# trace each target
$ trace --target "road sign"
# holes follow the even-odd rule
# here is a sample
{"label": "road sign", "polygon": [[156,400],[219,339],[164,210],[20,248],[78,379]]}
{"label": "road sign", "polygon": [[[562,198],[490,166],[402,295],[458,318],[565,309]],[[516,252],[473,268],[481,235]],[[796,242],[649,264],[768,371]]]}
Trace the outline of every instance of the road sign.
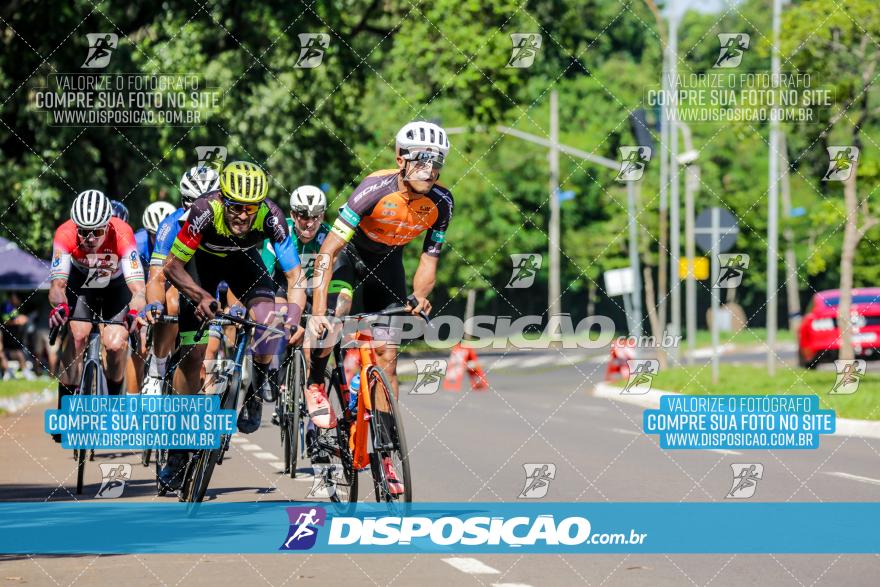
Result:
{"label": "road sign", "polygon": [[[692,272],[693,270],[695,280],[706,280],[709,276],[709,259],[706,257],[695,257],[692,263]],[[683,280],[688,277],[688,263],[686,258],[679,258],[679,277]]]}
{"label": "road sign", "polygon": [[724,208],[714,207],[702,210],[695,220],[695,236],[696,244],[704,251],[708,253],[712,252],[714,243],[714,254],[730,251],[735,245],[737,236],[739,231],[737,221],[733,214]]}
{"label": "road sign", "polygon": [[632,293],[634,288],[633,283],[633,270],[629,267],[611,270],[604,272],[604,277],[606,294],[610,297],[623,295]]}

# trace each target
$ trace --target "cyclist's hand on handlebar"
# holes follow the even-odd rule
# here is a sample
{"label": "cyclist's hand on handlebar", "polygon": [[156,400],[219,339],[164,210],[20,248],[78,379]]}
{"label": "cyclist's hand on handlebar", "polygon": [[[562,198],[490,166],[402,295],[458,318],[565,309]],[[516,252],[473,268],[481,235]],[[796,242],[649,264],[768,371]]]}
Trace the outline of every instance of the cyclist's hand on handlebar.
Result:
{"label": "cyclist's hand on handlebar", "polygon": [[305,329],[301,328],[295,325],[293,331],[288,338],[288,345],[294,346],[300,344],[304,337]]}
{"label": "cyclist's hand on handlebar", "polygon": [[[407,305],[410,309],[411,315],[419,316],[423,311],[426,316],[430,314],[432,307],[427,298],[417,296],[414,294],[407,298]],[[413,302],[417,302],[415,306]]]}
{"label": "cyclist's hand on handlebar", "polygon": [[61,303],[52,308],[49,315],[49,324],[50,328],[59,328],[66,322],[69,315],[69,307],[67,303]]}
{"label": "cyclist's hand on handlebar", "polygon": [[145,307],[143,313],[142,324],[155,324],[156,320],[166,312],[163,304],[159,302],[152,302]]}
{"label": "cyclist's hand on handlebar", "polygon": [[239,318],[245,318],[246,314],[246,308],[240,304],[236,304],[231,306],[228,312],[230,315]]}
{"label": "cyclist's hand on handlebar", "polygon": [[195,309],[195,314],[198,320],[203,321],[214,319],[218,306],[216,300],[209,294],[205,293],[199,301],[197,306]]}
{"label": "cyclist's hand on handlebar", "polygon": [[133,334],[138,331],[142,323],[138,311],[133,309],[129,309],[126,319],[128,326],[129,333]]}
{"label": "cyclist's hand on handlebar", "polygon": [[311,315],[308,321],[308,327],[310,335],[316,339],[320,339],[322,335],[330,329],[331,325],[329,318],[327,316],[319,315]]}

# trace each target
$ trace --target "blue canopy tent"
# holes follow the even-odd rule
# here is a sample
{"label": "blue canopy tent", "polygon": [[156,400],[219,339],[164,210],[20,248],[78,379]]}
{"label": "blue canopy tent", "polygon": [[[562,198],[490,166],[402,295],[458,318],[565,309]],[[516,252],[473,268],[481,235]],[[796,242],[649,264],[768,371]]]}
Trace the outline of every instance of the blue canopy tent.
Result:
{"label": "blue canopy tent", "polygon": [[49,279],[50,265],[48,261],[44,261],[23,250],[16,244],[0,236],[0,290],[13,290],[30,291],[38,289],[49,289]]}

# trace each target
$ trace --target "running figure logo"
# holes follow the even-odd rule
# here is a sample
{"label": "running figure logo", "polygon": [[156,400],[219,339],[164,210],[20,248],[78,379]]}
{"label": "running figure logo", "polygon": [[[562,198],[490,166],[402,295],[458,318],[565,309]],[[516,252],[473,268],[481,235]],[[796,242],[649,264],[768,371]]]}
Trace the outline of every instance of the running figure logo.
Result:
{"label": "running figure logo", "polygon": [[718,36],[720,47],[719,56],[713,66],[713,68],[735,68],[739,66],[745,51],[749,49],[750,43],[750,35],[745,33],[720,33]]}
{"label": "running figure logo", "polygon": [[719,254],[720,271],[718,279],[714,286],[715,288],[724,289],[732,289],[737,287],[741,284],[745,270],[749,268],[750,256],[746,254],[733,253],[735,254]]}
{"label": "running figure logo", "polygon": [[658,375],[660,363],[658,359],[632,359],[627,361],[627,365],[629,369],[629,377],[627,383],[621,393],[621,395],[640,395],[648,393],[651,388],[654,376]]}
{"label": "running figure logo", "polygon": [[554,480],[556,475],[556,465],[551,463],[528,463],[523,465],[526,475],[524,488],[518,497],[526,499],[539,499],[544,497],[548,492],[550,481]]}
{"label": "running figure logo", "polygon": [[117,46],[118,36],[113,33],[88,33],[87,37],[89,45],[89,50],[86,58],[81,67],[91,69],[102,69],[108,65],[113,51]]}
{"label": "running figure logo", "polygon": [[758,480],[763,479],[763,464],[731,464],[733,475],[733,481],[731,491],[726,495],[726,499],[746,499],[752,497],[755,492]]}
{"label": "running figure logo", "polygon": [[112,463],[101,463],[100,466],[102,477],[102,483],[95,497],[98,498],[117,498],[121,497],[124,491],[126,483],[131,480],[132,470],[132,465],[127,463],[114,464]]}
{"label": "running figure logo", "polygon": [[197,146],[196,151],[199,167],[207,168],[211,168],[219,172],[224,165],[227,155],[227,148],[224,146]]}
{"label": "running figure logo", "polygon": [[325,49],[329,46],[330,36],[324,33],[300,33],[298,36],[301,48],[299,57],[295,65],[296,68],[315,68],[321,65],[323,58]]}
{"label": "running figure logo", "polygon": [[511,254],[511,258],[513,269],[511,278],[505,288],[527,288],[532,285],[538,272],[542,265],[542,255],[533,253],[529,254]]}
{"label": "running figure logo", "polygon": [[650,160],[652,155],[652,150],[650,146],[623,146],[619,148],[621,159],[619,172],[615,180],[623,182],[638,181],[643,177],[644,171],[647,164]]}
{"label": "running figure logo", "polygon": [[850,178],[855,168],[858,161],[860,151],[858,147],[848,146],[833,146],[827,148],[830,161],[826,174],[822,177],[822,181],[845,181]]}
{"label": "running figure logo", "polygon": [[828,394],[843,395],[852,394],[856,392],[860,383],[861,378],[866,374],[866,360],[854,359],[852,360],[835,360],[834,362],[837,373],[836,381]]}
{"label": "running figure logo", "polygon": [[290,525],[288,535],[286,540],[278,550],[302,550],[311,549],[316,543],[318,532],[318,526],[323,527],[326,520],[326,510],[321,507],[286,507]]}
{"label": "running figure logo", "polygon": [[446,373],[448,364],[446,359],[415,359],[417,379],[409,393],[411,395],[429,395],[437,392]]}
{"label": "running figure logo", "polygon": [[542,35],[538,33],[511,33],[512,50],[511,57],[507,64],[507,68],[529,68],[533,63],[538,51],[542,45]]}

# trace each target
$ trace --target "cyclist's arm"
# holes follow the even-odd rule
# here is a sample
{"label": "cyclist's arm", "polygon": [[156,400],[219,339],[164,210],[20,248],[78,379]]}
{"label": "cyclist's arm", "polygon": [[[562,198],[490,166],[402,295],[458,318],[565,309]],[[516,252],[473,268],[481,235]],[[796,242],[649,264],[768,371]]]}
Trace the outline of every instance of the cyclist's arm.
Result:
{"label": "cyclist's arm", "polygon": [[146,294],[147,303],[165,303],[165,288],[166,278],[161,265],[150,264],[149,273],[149,278],[147,283]]}
{"label": "cyclist's arm", "polygon": [[432,256],[424,252],[420,258],[419,264],[413,278],[413,294],[420,300],[428,297],[434,288],[436,281],[436,273],[439,257]]}
{"label": "cyclist's arm", "polygon": [[125,281],[133,296],[128,306],[133,310],[140,312],[145,305],[145,281],[144,270],[133,231],[129,225],[123,223],[117,229],[117,249]]}
{"label": "cyclist's arm", "polygon": [[[327,300],[330,283],[332,276],[332,269],[339,254],[346,245],[354,231],[338,219],[332,231],[326,236],[315,262],[313,277],[318,286],[313,289],[312,313],[316,315],[325,315],[327,310]],[[345,238],[345,229],[337,229],[337,225],[348,229],[352,232]]]}
{"label": "cyclist's arm", "polygon": [[53,243],[53,259],[51,264],[50,275],[51,282],[49,292],[49,300],[52,307],[66,302],[66,289],[71,268],[71,246],[75,246],[76,238],[76,230],[66,223],[60,226],[56,231]]}
{"label": "cyclist's arm", "polygon": [[285,234],[283,239],[279,241],[281,235],[277,234],[272,241],[272,245],[275,255],[276,263],[281,269],[285,276],[287,284],[287,303],[297,303],[300,309],[304,309],[306,300],[304,274],[302,270],[301,261],[296,249],[295,243],[290,234]]}
{"label": "cyclist's arm", "polygon": [[204,299],[209,298],[213,299],[213,295],[200,287],[187,272],[185,268],[185,262],[172,253],[167,260],[163,268],[164,275],[174,286],[188,298],[197,303]]}

